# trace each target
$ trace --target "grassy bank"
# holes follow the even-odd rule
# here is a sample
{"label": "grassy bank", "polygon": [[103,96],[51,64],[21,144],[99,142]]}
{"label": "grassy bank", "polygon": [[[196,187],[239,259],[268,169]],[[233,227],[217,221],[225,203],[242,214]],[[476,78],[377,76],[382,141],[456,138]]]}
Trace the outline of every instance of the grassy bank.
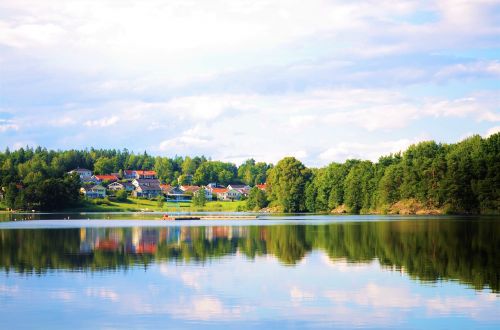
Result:
{"label": "grassy bank", "polygon": [[215,201],[207,202],[205,206],[195,206],[189,202],[174,203],[170,202],[164,202],[162,206],[158,205],[158,201],[143,199],[130,199],[125,202],[111,201],[85,201],[82,206],[66,211],[87,212],[138,212],[145,211],[168,212],[231,212],[246,211],[246,201],[225,202]]}

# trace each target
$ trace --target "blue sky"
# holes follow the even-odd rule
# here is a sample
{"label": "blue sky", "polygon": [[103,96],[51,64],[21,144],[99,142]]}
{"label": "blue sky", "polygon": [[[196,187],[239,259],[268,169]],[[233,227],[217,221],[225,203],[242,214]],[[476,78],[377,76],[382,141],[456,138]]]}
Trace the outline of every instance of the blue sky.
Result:
{"label": "blue sky", "polygon": [[375,160],[381,155],[401,150],[418,141],[433,139],[442,142],[455,142],[472,134],[487,136],[500,130],[500,0],[456,1],[337,1],[217,0],[208,2],[194,0],[146,1],[5,0],[0,3],[0,148],[39,145],[56,149],[99,147],[147,151],[156,155],[201,155],[239,163],[250,156],[261,161],[275,162],[286,155],[296,156],[310,166],[318,166],[352,157]]}

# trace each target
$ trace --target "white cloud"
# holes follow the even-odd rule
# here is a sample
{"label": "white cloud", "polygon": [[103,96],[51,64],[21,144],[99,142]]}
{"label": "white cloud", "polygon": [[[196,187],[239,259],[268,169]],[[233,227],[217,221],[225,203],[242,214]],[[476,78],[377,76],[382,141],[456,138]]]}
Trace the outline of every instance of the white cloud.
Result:
{"label": "white cloud", "polygon": [[60,289],[50,293],[50,296],[51,298],[61,300],[65,302],[74,302],[76,298],[76,295],[74,291],[65,289]]}
{"label": "white cloud", "polygon": [[[48,0],[5,0],[0,3],[0,45],[6,50],[1,53],[2,98],[15,115],[14,122],[0,122],[0,133],[11,132],[3,145],[25,140],[55,148],[92,145],[181,154],[204,154],[214,158],[239,162],[249,157],[274,162],[286,155],[294,155],[316,165],[332,159],[354,157],[375,159],[382,153],[399,149],[427,132],[427,123],[450,118],[461,127],[446,128],[448,133],[434,132],[436,136],[453,137],[480,129],[477,122],[499,122],[498,96],[480,94],[484,79],[499,79],[500,63],[490,52],[498,46],[498,1],[389,1],[297,0],[283,1],[263,0],[167,1],[153,0],[139,3],[107,0],[93,2]],[[464,77],[473,79],[479,86],[462,84],[463,92],[448,84]],[[107,128],[119,123],[128,129],[112,139]],[[84,127],[76,134],[71,126],[79,123]],[[140,139],[134,138],[145,130],[149,133]],[[499,94],[487,84],[491,94]]]}
{"label": "white cloud", "polygon": [[466,63],[460,63],[444,67],[438,71],[435,75],[436,79],[457,78],[461,78],[469,76],[476,77],[481,74],[490,76],[495,77],[500,77],[500,61],[478,61],[480,62]]}
{"label": "white cloud", "polygon": [[114,125],[118,122],[119,119],[118,116],[111,116],[113,117],[109,117],[93,120],[88,120],[84,122],[85,126],[90,127],[96,127],[103,128]]}
{"label": "white cloud", "polygon": [[368,159],[376,162],[380,156],[387,155],[391,153],[396,153],[400,151],[404,151],[407,147],[416,142],[406,139],[402,139],[400,140],[380,142],[376,144],[370,143],[346,142],[340,142],[333,147],[326,150],[319,155],[319,158],[325,161],[330,162],[334,161],[341,162],[345,161],[347,159]]}
{"label": "white cloud", "polygon": [[91,287],[86,289],[85,294],[90,297],[95,297],[114,302],[118,302],[119,298],[119,296],[115,291],[105,288],[93,288]]}
{"label": "white cloud", "polygon": [[367,305],[379,308],[413,308],[421,305],[421,298],[417,295],[412,293],[406,288],[381,286],[374,283],[369,283],[363,288],[354,292],[355,293],[342,290],[330,291],[325,292],[324,296],[337,303],[342,303],[353,302],[359,305]]}
{"label": "white cloud", "polygon": [[497,126],[493,127],[489,129],[488,130],[485,135],[487,137],[488,137],[499,132],[500,132],[500,126]]}
{"label": "white cloud", "polygon": [[164,314],[166,313],[177,319],[210,321],[221,320],[225,321],[239,319],[243,318],[243,313],[248,309],[244,309],[238,306],[233,306],[229,307],[225,306],[221,300],[215,297],[206,295],[208,296],[195,297],[187,301],[185,299],[181,299],[167,306],[157,306],[156,308],[152,307],[146,312],[150,313],[155,312]]}
{"label": "white cloud", "polygon": [[16,124],[11,121],[7,120],[4,120],[0,119],[0,133],[2,133],[11,130],[19,130],[19,125]]}
{"label": "white cloud", "polygon": [[[51,120],[50,119],[50,124],[56,127],[63,127],[76,124],[77,122],[75,119],[75,118],[68,116],[64,116],[64,117]],[[89,126],[93,126],[91,125],[86,125]]]}
{"label": "white cloud", "polygon": [[60,27],[54,24],[44,24],[40,23],[32,24],[22,24],[14,25],[7,22],[2,22],[0,19],[0,43],[11,47],[20,48],[34,47],[38,46],[45,47],[50,46],[55,44],[63,38],[66,32]]}
{"label": "white cloud", "polygon": [[292,300],[296,301],[309,300],[314,298],[315,297],[314,293],[311,292],[306,290],[299,289],[299,288],[295,286],[291,288],[290,292],[290,296]]}

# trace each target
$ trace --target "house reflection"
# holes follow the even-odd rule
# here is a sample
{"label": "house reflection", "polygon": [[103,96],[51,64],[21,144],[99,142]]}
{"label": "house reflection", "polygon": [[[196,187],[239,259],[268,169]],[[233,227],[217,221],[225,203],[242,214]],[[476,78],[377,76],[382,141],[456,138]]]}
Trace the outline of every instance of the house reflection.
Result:
{"label": "house reflection", "polygon": [[[94,251],[107,251],[120,252],[130,254],[155,254],[158,250],[158,245],[177,246],[184,244],[192,244],[193,242],[206,241],[211,242],[219,240],[230,240],[244,238],[248,236],[248,227],[220,226],[213,227],[203,227],[203,228],[191,227],[144,228],[142,227],[126,228],[84,228],[80,229],[80,253],[91,253]],[[261,236],[265,237],[265,233]]]}

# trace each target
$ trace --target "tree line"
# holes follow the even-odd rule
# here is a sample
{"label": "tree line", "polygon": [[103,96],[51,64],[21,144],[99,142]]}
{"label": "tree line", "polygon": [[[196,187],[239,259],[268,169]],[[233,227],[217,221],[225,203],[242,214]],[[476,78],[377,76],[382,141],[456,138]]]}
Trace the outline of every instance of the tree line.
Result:
{"label": "tree line", "polygon": [[138,154],[126,150],[112,150],[98,149],[55,151],[40,147],[34,148],[27,147],[12,151],[7,148],[4,152],[0,152],[0,192],[1,202],[10,209],[32,210],[54,210],[67,209],[75,206],[80,202],[79,189],[81,184],[77,176],[68,175],[69,171],[78,168],[87,168],[97,174],[122,173],[124,169],[145,170],[156,170],[160,182],[174,185],[185,184],[205,185],[212,182],[224,185],[231,183],[244,183],[252,186],[266,181],[268,171],[273,165],[249,159],[239,166],[229,162],[213,161],[203,156],[199,157],[186,157],[176,156],[171,158],[150,155],[145,152]]}
{"label": "tree line", "polygon": [[0,185],[4,204],[11,209],[53,210],[70,208],[79,202],[79,179],[66,173],[78,167],[93,170],[96,174],[117,173],[126,169],[155,170],[161,182],[175,185],[189,183],[203,185],[214,182],[226,185],[230,183],[244,183],[252,186],[266,182],[267,188],[265,193],[256,188],[250,192],[248,203],[249,209],[258,209],[269,205],[283,212],[328,212],[339,209],[350,213],[379,213],[390,212],[399,202],[412,201],[425,208],[441,210],[448,213],[500,213],[500,132],[486,138],[476,135],[455,144],[444,144],[428,141],[410,146],[406,151],[382,157],[376,162],[351,159],[341,163],[334,162],[323,168],[308,168],[294,157],[286,157],[274,165],[249,159],[239,166],[229,162],[216,161],[203,157],[168,157],[152,156],[146,153],[136,154],[127,150],[107,150],[99,149],[54,151],[39,147],[35,149],[29,147],[11,151],[0,152]]}
{"label": "tree line", "polygon": [[403,201],[412,201],[424,208],[441,210],[445,213],[500,213],[500,132],[486,138],[482,138],[478,135],[466,139],[456,144],[442,144],[431,141],[419,143],[411,146],[404,152],[382,157],[376,162],[357,160],[348,160],[343,163],[333,163],[320,169],[309,169],[292,156],[279,161],[269,173],[268,180],[268,197],[271,202],[285,212],[327,212],[340,208],[347,212],[356,213],[384,213]]}

